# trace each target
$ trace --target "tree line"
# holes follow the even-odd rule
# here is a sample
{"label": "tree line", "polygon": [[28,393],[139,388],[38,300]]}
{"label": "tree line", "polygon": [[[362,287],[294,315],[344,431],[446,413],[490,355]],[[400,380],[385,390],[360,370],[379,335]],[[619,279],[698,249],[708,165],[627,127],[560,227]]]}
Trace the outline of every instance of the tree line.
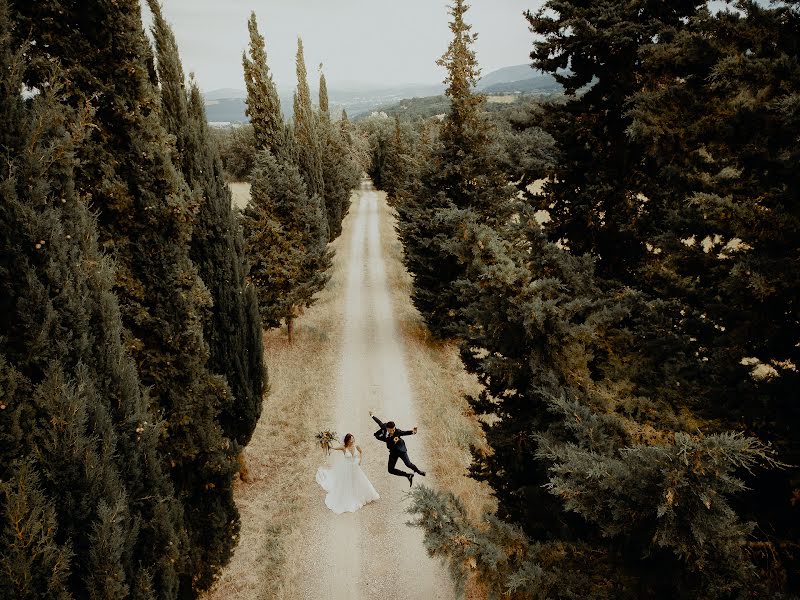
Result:
{"label": "tree line", "polygon": [[786,598],[800,590],[798,553],[800,494],[800,414],[797,401],[799,349],[800,231],[798,164],[800,148],[800,3],[791,1],[768,4],[739,0],[718,11],[702,2],[646,3],[549,1],[525,16],[533,34],[532,67],[553,75],[564,87],[564,97],[512,109],[501,118],[485,113],[483,99],[472,91],[479,74],[464,0],[451,6],[453,39],[440,64],[447,69],[448,114],[414,124],[372,117],[360,124],[371,143],[372,172],[397,210],[406,263],[414,278],[413,301],[435,336],[459,341],[463,365],[482,382],[483,392],[467,400],[484,425],[490,453],[474,452],[470,475],[492,486],[498,509],[475,523],[454,495],[418,488],[412,510],[429,552],[445,559],[458,585],[473,585],[489,598]]}
{"label": "tree line", "polygon": [[[331,254],[325,245],[339,233],[350,190],[359,173],[350,161],[346,123],[332,123],[326,111],[312,108],[306,87],[300,86],[295,124],[261,130],[253,179],[254,201],[243,216],[233,211],[220,150],[207,124],[202,96],[192,76],[187,81],[174,36],[157,0],[147,0],[154,19],[150,39],[143,29],[139,0],[65,2],[0,0],[0,535],[0,594],[3,598],[192,599],[211,586],[233,553],[241,526],[233,497],[234,479],[244,474],[242,452],[254,433],[267,387],[262,330],[294,317],[325,281]],[[267,114],[253,94],[250,112]]]}
{"label": "tree line", "polygon": [[251,185],[251,200],[243,214],[245,249],[253,259],[251,278],[257,290],[261,316],[266,326],[275,326],[285,321],[291,342],[293,320],[313,302],[315,294],[327,283],[331,257],[328,243],[340,235],[343,221],[349,207],[351,191],[360,179],[361,169],[354,153],[349,121],[344,111],[338,124],[331,117],[324,72],[320,74],[318,111],[313,106],[308,84],[302,39],[298,39],[296,60],[297,88],[294,99],[292,124],[285,123],[276,86],[267,62],[266,43],[258,28],[256,16],[253,12],[248,23],[250,39],[248,51],[242,56],[247,90],[247,113],[251,122],[252,144],[248,149],[253,165],[249,174]]}

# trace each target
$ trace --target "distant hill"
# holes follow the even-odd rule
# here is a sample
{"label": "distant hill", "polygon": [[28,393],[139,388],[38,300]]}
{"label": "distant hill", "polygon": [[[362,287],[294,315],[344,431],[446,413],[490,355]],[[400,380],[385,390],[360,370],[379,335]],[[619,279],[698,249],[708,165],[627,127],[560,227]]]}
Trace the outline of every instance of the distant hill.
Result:
{"label": "distant hill", "polygon": [[564,91],[562,87],[551,75],[538,75],[538,76],[524,80],[496,83],[478,90],[487,94],[514,93],[520,93],[541,95],[558,94]]}
{"label": "distant hill", "polygon": [[[374,111],[383,111],[389,114],[410,114],[416,116],[431,116],[445,111],[449,105],[446,99],[439,96],[444,92],[444,84],[412,84],[389,86],[350,83],[329,89],[329,97],[334,111],[344,108],[352,118],[369,114]],[[548,95],[561,93],[561,87],[552,76],[533,70],[528,64],[506,67],[490,72],[479,81],[476,90],[488,95],[515,94]],[[211,122],[248,122],[245,112],[246,91],[232,88],[224,88],[205,92],[207,118]],[[281,89],[280,94],[284,115],[290,118],[292,111],[293,89]],[[316,97],[317,92],[312,89],[312,96]]]}
{"label": "distant hill", "polygon": [[[441,94],[445,87],[440,84],[405,85],[379,87],[359,86],[354,85],[350,88],[329,88],[329,98],[334,112],[344,108],[351,117],[371,112],[381,106],[396,103],[404,98],[415,97],[424,97]],[[204,92],[208,122],[248,122],[245,112],[245,103],[246,91],[229,88]],[[292,112],[293,90],[280,90],[279,94],[284,114],[288,117]],[[318,91],[311,89],[312,97],[316,97]]]}
{"label": "distant hill", "polygon": [[502,68],[491,72],[485,76],[478,82],[476,89],[487,94],[514,93],[545,94],[561,93],[562,87],[552,76],[533,69],[528,64]]}
{"label": "distant hill", "polygon": [[505,67],[491,72],[482,77],[476,87],[480,90],[498,84],[513,82],[534,78],[539,72],[533,70],[529,64],[522,64],[513,66]]}
{"label": "distant hill", "polygon": [[206,117],[209,122],[216,122],[243,123],[249,120],[245,114],[246,105],[244,98],[233,98],[209,99],[207,96],[205,101]]}
{"label": "distant hill", "polygon": [[206,101],[210,100],[214,100],[238,98],[246,98],[246,91],[244,90],[232,88],[222,88],[203,93],[203,96]]}

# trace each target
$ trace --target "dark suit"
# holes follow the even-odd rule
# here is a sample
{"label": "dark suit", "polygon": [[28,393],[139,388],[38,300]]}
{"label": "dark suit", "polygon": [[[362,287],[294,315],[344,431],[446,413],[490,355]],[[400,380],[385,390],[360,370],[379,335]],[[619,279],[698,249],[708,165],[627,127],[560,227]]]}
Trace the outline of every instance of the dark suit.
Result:
{"label": "dark suit", "polygon": [[380,429],[374,433],[374,437],[380,441],[385,442],[389,451],[388,472],[394,475],[406,477],[410,475],[406,472],[395,468],[398,459],[402,460],[406,466],[417,473],[422,473],[409,459],[403,436],[415,434],[414,432],[395,429],[394,433],[390,436],[385,425],[376,417],[372,416],[373,420],[379,425]]}

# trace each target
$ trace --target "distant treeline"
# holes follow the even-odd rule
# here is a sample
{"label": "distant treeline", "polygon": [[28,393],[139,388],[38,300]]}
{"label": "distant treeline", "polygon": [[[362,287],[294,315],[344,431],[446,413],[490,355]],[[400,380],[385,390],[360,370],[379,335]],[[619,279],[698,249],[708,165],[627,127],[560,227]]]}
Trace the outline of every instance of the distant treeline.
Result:
{"label": "distant treeline", "polygon": [[468,400],[483,423],[491,453],[474,452],[470,475],[491,485],[499,504],[497,512],[475,523],[454,496],[419,488],[412,508],[429,552],[446,560],[457,583],[488,598],[788,598],[800,593],[800,342],[800,4],[738,1],[722,12],[710,12],[705,2],[629,3],[550,1],[526,18],[534,34],[532,66],[554,76],[565,88],[564,98],[511,105],[489,115],[483,98],[472,93],[478,70],[464,0],[451,7],[453,39],[440,64],[448,69],[446,116],[413,120],[374,115],[358,123],[371,148],[370,173],[397,211],[406,264],[414,278],[413,300],[435,337],[459,341],[463,365],[483,383],[483,393]]}

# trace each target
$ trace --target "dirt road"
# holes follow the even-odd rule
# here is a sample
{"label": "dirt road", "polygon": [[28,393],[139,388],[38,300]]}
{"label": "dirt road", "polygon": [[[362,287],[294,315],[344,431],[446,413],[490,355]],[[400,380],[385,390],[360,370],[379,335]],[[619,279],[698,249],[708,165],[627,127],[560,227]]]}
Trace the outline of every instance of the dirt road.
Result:
{"label": "dirt road", "polygon": [[[406,598],[426,600],[455,598],[445,567],[425,554],[421,532],[405,525],[408,487],[407,480],[386,473],[388,450],[371,436],[377,428],[368,415],[371,409],[384,421],[395,420],[400,428],[411,429],[417,422],[403,352],[398,336],[387,283],[385,264],[381,248],[379,197],[366,181],[351,210],[356,212],[343,234],[349,247],[349,260],[345,284],[342,288],[345,308],[340,360],[336,385],[332,426],[341,434],[352,432],[365,454],[363,468],[382,498],[353,514],[333,515],[323,504],[324,493],[320,490],[306,527],[300,532],[305,560],[297,579],[297,598],[366,599],[400,595]],[[410,458],[421,469],[426,471],[430,449],[423,445],[424,435],[407,437]],[[431,477],[414,479],[431,485]]]}

